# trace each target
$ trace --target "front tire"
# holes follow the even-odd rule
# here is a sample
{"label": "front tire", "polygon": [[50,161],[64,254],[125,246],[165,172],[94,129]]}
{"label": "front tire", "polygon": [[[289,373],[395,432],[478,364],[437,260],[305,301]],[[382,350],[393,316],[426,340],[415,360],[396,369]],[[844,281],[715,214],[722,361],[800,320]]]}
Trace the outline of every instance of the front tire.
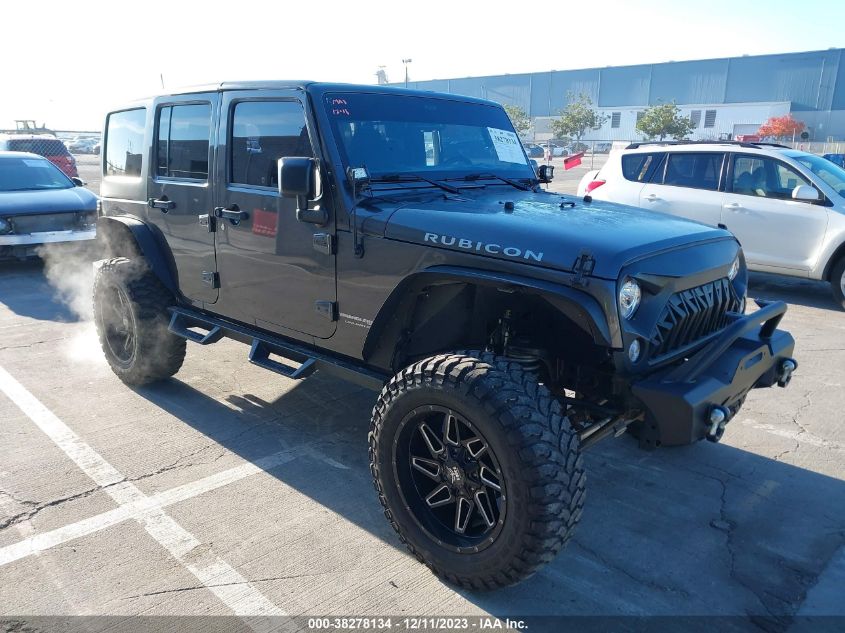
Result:
{"label": "front tire", "polygon": [[168,331],[169,316],[167,308],[175,303],[173,297],[141,259],[114,258],[104,262],[98,270],[94,282],[94,312],[96,329],[107,361],[114,372],[124,383],[135,387],[173,376],[182,365],[186,351],[186,340]]}
{"label": "front tire", "polygon": [[845,257],[842,257],[833,268],[831,276],[831,282],[833,297],[839,307],[845,310]]}
{"label": "front tire", "polygon": [[470,589],[493,589],[521,582],[554,558],[570,538],[583,510],[585,478],[578,437],[549,392],[518,364],[487,353],[437,355],[415,363],[394,376],[382,391],[375,407],[369,436],[371,473],[387,519],[413,554],[445,580]]}

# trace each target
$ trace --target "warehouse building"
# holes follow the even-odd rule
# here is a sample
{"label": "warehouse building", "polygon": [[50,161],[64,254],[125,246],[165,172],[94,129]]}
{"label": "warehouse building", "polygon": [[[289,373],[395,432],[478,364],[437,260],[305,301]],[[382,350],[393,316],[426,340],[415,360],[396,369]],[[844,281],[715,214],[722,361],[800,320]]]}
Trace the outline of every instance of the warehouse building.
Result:
{"label": "warehouse building", "polygon": [[603,126],[589,131],[584,140],[633,140],[643,138],[635,129],[637,118],[648,106],[674,101],[696,126],[690,138],[701,140],[718,140],[754,133],[768,118],[789,113],[806,124],[810,141],[845,141],[845,49],[818,51],[574,70],[411,82],[408,87],[484,98],[521,107],[535,120],[534,135],[537,140],[551,138],[549,123],[566,105],[568,93],[587,94],[598,111],[608,118]]}

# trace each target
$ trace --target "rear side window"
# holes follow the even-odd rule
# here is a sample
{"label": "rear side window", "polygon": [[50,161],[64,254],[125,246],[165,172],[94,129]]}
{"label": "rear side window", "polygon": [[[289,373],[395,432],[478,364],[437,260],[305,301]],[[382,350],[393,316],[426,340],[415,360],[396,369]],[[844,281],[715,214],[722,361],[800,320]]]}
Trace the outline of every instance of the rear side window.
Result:
{"label": "rear side window", "polygon": [[653,176],[661,162],[663,154],[647,154],[639,153],[637,154],[629,154],[623,155],[621,159],[623,176],[627,180],[637,182],[648,182],[653,180]]}
{"label": "rear side window", "polygon": [[704,153],[685,152],[669,154],[667,167],[663,184],[707,190],[718,190],[721,170],[725,154],[712,152]]}
{"label": "rear side window", "polygon": [[142,172],[142,162],[146,111],[144,107],[110,114],[107,119],[105,143],[105,157],[104,172],[106,176],[140,176]]}
{"label": "rear side window", "polygon": [[160,177],[201,180],[208,180],[211,105],[206,103],[168,106],[160,108],[158,114],[157,131],[156,174]]}
{"label": "rear side window", "polygon": [[60,140],[52,138],[11,139],[8,142],[9,150],[33,153],[46,157],[53,156],[64,156],[69,154],[67,148]]}
{"label": "rear side window", "polygon": [[232,117],[232,130],[229,144],[230,158],[230,183],[262,187],[277,187],[277,160],[281,157],[311,157],[313,153],[308,135],[304,111],[298,101],[247,101],[236,103]]}

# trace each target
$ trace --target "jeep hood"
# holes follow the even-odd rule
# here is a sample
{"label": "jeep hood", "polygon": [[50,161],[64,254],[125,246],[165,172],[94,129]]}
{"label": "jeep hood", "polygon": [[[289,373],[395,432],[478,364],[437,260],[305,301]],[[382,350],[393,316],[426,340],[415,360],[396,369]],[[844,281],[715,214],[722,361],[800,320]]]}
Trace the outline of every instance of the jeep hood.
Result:
{"label": "jeep hood", "polygon": [[628,206],[598,201],[586,203],[580,198],[546,193],[522,192],[502,187],[490,187],[482,193],[440,196],[435,199],[417,200],[391,205],[376,201],[370,206],[379,209],[386,238],[561,270],[572,271],[576,260],[583,251],[588,251],[595,260],[594,276],[615,280],[626,264],[642,257],[711,240],[734,240],[733,236],[726,231],[683,219]]}

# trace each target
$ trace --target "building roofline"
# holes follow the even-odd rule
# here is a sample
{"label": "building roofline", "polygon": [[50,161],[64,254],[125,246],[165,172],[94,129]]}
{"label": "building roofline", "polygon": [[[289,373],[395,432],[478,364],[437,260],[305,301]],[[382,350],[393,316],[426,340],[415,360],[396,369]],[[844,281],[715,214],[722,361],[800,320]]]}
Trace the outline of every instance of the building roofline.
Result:
{"label": "building roofline", "polygon": [[[415,80],[411,82],[415,84],[438,81],[451,81],[489,79],[505,77],[526,77],[558,72],[580,72],[599,71],[613,69],[642,68],[646,67],[663,66],[701,62],[714,62],[761,58],[772,58],[804,55],[845,53],[845,48],[834,48],[806,51],[797,51],[778,53],[769,53],[754,55],[746,55],[710,58],[700,58],[684,60],[674,60],[658,62],[647,62],[638,64],[616,65],[611,65],[599,67],[583,67],[529,71],[525,72],[487,75],[435,78],[423,80]],[[403,84],[403,82],[387,84],[393,86]]]}

